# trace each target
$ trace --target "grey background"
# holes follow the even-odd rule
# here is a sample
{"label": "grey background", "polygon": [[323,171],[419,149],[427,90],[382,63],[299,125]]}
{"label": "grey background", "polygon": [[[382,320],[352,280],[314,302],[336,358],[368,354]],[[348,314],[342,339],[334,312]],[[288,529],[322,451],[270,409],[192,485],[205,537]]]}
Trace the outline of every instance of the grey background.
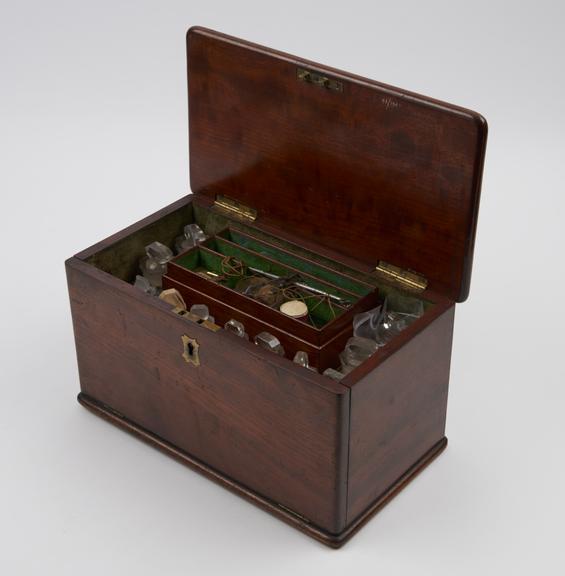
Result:
{"label": "grey background", "polygon": [[[2,270],[0,449],[0,571],[5,574],[405,574],[563,574],[564,452],[563,404],[565,400],[563,259],[564,55],[562,3],[546,1],[305,2],[195,1],[0,1],[0,167]],[[78,380],[63,265],[65,258],[184,195],[187,190],[187,118],[184,33],[193,24],[205,25],[323,63],[478,110],[488,118],[490,131],[471,296],[457,311],[448,417],[449,449],[342,550],[334,553],[85,411],[75,402]]]}

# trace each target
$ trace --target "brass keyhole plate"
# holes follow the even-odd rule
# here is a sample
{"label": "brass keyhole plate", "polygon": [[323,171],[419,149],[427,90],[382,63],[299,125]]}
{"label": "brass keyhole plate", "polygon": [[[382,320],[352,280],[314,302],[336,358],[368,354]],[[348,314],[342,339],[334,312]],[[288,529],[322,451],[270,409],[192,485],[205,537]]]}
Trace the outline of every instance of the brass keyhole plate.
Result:
{"label": "brass keyhole plate", "polygon": [[196,339],[192,338],[184,333],[181,338],[183,345],[183,353],[182,355],[185,361],[188,363],[198,367],[200,365],[199,352],[199,344]]}

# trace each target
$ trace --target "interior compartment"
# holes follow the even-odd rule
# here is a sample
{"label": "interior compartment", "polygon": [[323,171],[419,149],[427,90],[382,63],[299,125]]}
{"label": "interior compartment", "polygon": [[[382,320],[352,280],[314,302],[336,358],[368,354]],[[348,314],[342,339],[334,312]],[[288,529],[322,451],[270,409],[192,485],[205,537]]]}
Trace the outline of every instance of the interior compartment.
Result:
{"label": "interior compartment", "polygon": [[[262,265],[268,265],[268,270],[274,273],[284,273],[295,270],[306,276],[318,286],[326,288],[334,294],[362,299],[376,289],[381,300],[386,297],[390,306],[394,308],[406,299],[407,294],[376,275],[366,273],[317,253],[244,222],[233,220],[207,206],[192,202],[187,199],[187,203],[173,211],[153,220],[149,218],[147,224],[140,228],[132,227],[132,232],[109,244],[103,243],[98,250],[86,258],[87,262],[128,283],[133,283],[139,271],[139,261],[145,253],[145,246],[154,241],[158,241],[172,248],[176,237],[182,234],[185,224],[197,223],[210,238],[194,255],[184,254],[176,258],[189,270],[202,265],[217,271],[221,256],[238,255]],[[331,344],[324,357],[310,363],[320,369],[339,366],[339,351],[352,333],[352,320],[347,313],[347,329],[341,330],[341,325],[331,336]],[[219,315],[213,308],[213,302],[220,302],[199,285],[195,293],[209,298],[211,312],[218,322],[228,310],[235,310],[228,304]],[[288,343],[287,333],[293,334],[286,323],[278,333],[276,323],[270,325],[272,334],[287,342],[285,348],[292,352],[294,345]],[[308,346],[301,348],[315,355],[321,341],[302,339]],[[408,295],[421,301],[426,312],[434,305],[430,298]],[[252,318],[254,313],[243,309],[241,318],[254,325]],[[326,306],[321,319],[328,324],[329,312]],[[336,305],[337,316],[343,316],[345,311]],[[323,321],[319,327],[302,326],[320,331],[324,325]],[[202,302],[188,301],[187,306]],[[298,321],[287,317],[293,324]],[[279,311],[271,310],[277,314],[283,316]]]}
{"label": "interior compartment", "polygon": [[374,287],[349,276],[344,273],[309,260],[281,247],[267,242],[235,228],[229,227],[217,234],[216,238],[226,239],[232,243],[257,253],[274,259],[295,269],[309,274],[359,296],[363,296],[369,293]]}
{"label": "interior compartment", "polygon": [[[224,264],[227,259],[235,258],[247,267],[250,275],[272,275],[282,278],[294,277],[302,286],[302,295],[316,326],[320,327],[338,317],[346,310],[373,291],[374,287],[356,282],[356,293],[340,288],[342,275],[336,272],[327,276],[333,283],[320,279],[309,266],[306,260],[300,268],[282,264],[282,251],[275,249],[269,254],[273,257],[268,258],[253,250],[243,248],[214,235],[200,245],[200,249],[192,250],[174,259],[174,263],[192,270],[198,270],[201,266],[206,270],[210,270],[223,279],[219,282],[235,290],[241,278],[233,275],[225,276]],[[316,290],[331,295],[325,299],[316,294]],[[311,290],[305,289],[307,285]]]}
{"label": "interior compartment", "polygon": [[[224,250],[225,246],[220,248],[221,252],[209,250],[205,247],[198,246],[174,260],[174,263],[194,272],[201,270],[211,271],[217,274],[220,279],[217,283],[230,289],[230,297],[232,291],[236,291],[237,285],[241,277],[224,275],[224,263],[230,255],[237,257],[240,261],[256,270],[259,269],[279,276],[292,275],[292,271],[273,262],[258,258],[253,254],[247,254],[240,251]],[[322,300],[313,296],[304,296],[304,302],[308,309],[308,318],[293,319],[299,323],[309,322],[316,328],[320,329],[344,313],[345,309],[337,303],[333,303],[329,300]],[[342,298],[348,298],[349,303],[355,296],[341,292],[329,285],[323,285],[311,280],[308,284],[316,288],[324,289]],[[169,264],[169,275],[173,274],[173,269]],[[254,304],[262,304],[254,300]]]}
{"label": "interior compartment", "polygon": [[219,235],[215,235],[202,244],[208,248],[222,255],[235,257],[245,261],[251,266],[264,267],[269,271],[281,275],[293,273],[309,279],[310,284],[331,292],[333,294],[351,302],[366,295],[374,289],[372,286],[359,283],[354,284],[356,290],[350,290],[342,285],[343,275],[338,272],[330,270],[326,278],[321,278],[316,269],[311,263],[303,259],[296,258],[294,263],[289,263],[285,257],[285,251],[275,248],[269,254],[253,248],[242,247],[238,244],[225,240]]}
{"label": "interior compartment", "polygon": [[350,336],[351,329],[347,326],[343,327],[333,338],[321,345],[303,339],[294,335],[287,325],[292,319],[286,319],[288,323],[271,323],[269,316],[270,308],[265,308],[260,320],[257,316],[256,311],[252,314],[213,297],[209,293],[198,291],[194,287],[170,279],[167,287],[177,288],[187,303],[206,304],[213,313],[215,321],[219,326],[224,326],[226,322],[233,319],[244,325],[250,341],[253,341],[253,337],[263,331],[267,331],[278,339],[284,348],[286,358],[291,360],[299,350],[308,353],[310,365],[316,368],[321,372],[330,367],[336,368],[339,363],[339,354]]}

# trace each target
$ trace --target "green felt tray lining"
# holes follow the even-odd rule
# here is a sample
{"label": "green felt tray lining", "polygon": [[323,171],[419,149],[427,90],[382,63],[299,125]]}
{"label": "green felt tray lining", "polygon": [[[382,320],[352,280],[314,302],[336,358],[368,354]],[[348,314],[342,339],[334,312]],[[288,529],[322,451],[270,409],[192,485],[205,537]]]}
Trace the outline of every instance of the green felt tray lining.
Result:
{"label": "green felt tray lining", "polygon": [[[227,256],[232,256],[242,260],[248,265],[279,276],[286,276],[295,273],[303,273],[302,276],[311,286],[328,292],[347,299],[354,303],[360,296],[337,286],[333,283],[318,279],[308,271],[301,270],[293,267],[287,263],[280,262],[278,259],[262,255],[248,248],[244,248],[218,237],[214,237],[207,240],[204,245],[218,253]],[[335,278],[339,275],[335,273]],[[367,294],[371,291],[367,289]]]}
{"label": "green felt tray lining", "polygon": [[375,275],[362,272],[356,269],[316,253],[303,247],[244,223],[236,220],[231,220],[225,216],[206,207],[194,204],[193,208],[195,221],[205,230],[206,234],[211,235],[220,233],[228,227],[233,231],[241,231],[254,237],[293,253],[300,257],[306,258],[337,272],[344,274],[360,281],[378,288],[380,294],[387,297],[390,304],[394,306],[396,302],[402,303],[408,299],[415,298],[422,301],[425,310],[429,308],[434,304],[423,298],[407,294]]}
{"label": "green felt tray lining", "polygon": [[267,244],[262,241],[241,233],[234,229],[228,228],[218,234],[218,238],[225,238],[232,242],[257,253],[274,259],[282,263],[321,279],[343,289],[362,297],[372,291],[371,287],[356,281],[338,272],[304,259],[292,253],[273,245]]}
{"label": "green felt tray lining", "polygon": [[[243,250],[224,244],[222,252],[217,252],[205,247],[195,247],[175,260],[176,264],[192,271],[202,268],[209,270],[221,275],[223,273],[222,263],[226,256],[234,256],[249,266],[257,267],[267,272],[283,276],[293,272],[279,264],[270,262],[257,255],[247,253]],[[325,300],[320,301],[318,297],[306,297],[304,300],[308,308],[310,317],[316,327],[321,327],[336,318],[345,310],[335,303],[329,304]],[[233,290],[239,279],[234,277],[223,280],[222,284]],[[306,279],[310,285],[330,291],[331,287]],[[340,296],[351,298],[351,295],[332,289],[333,293]]]}

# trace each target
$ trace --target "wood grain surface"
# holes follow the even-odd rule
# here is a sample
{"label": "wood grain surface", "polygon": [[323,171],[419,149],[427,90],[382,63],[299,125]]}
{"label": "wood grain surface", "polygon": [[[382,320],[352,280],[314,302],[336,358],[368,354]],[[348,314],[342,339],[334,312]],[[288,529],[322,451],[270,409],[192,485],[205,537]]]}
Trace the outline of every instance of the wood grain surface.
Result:
{"label": "wood grain surface", "polygon": [[[345,527],[347,471],[347,432],[349,428],[349,389],[329,379],[313,373],[271,353],[224,332],[213,332],[174,314],[166,304],[73,257],[66,262],[81,385],[81,391],[254,491],[296,512],[313,524],[335,534]],[[183,360],[182,334],[196,338],[200,346],[200,367],[189,365]]]}
{"label": "wood grain surface", "polygon": [[396,481],[399,476],[444,438],[455,305],[452,305],[390,356],[352,385],[349,449],[348,496],[347,523],[352,522],[359,516]]}
{"label": "wood grain surface", "polygon": [[[487,129],[486,121],[479,114],[204,29],[194,28],[188,32],[189,121],[190,137],[190,177],[192,192],[212,197],[224,193],[258,210],[259,219],[374,266],[381,260],[422,273],[429,279],[431,288],[459,302],[468,296]],[[342,92],[299,80],[299,68],[306,68],[342,82]]]}

